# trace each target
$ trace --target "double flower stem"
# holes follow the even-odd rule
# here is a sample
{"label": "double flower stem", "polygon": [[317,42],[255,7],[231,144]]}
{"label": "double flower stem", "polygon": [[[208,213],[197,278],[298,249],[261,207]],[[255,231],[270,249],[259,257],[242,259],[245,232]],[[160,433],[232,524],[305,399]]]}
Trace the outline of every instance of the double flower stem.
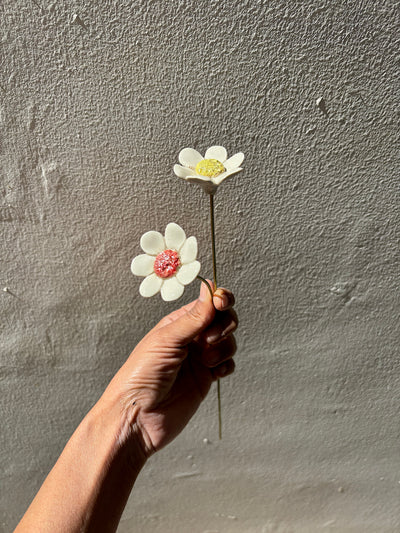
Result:
{"label": "double flower stem", "polygon": [[[212,254],[213,270],[213,274],[214,290],[218,289],[217,288],[217,272],[216,257],[215,234],[214,211],[214,195],[210,193],[209,195],[210,201],[210,212],[211,232]],[[221,393],[220,378],[217,381],[217,390],[218,412],[218,431],[219,439],[222,440],[222,418],[221,397]],[[213,298],[213,292],[208,282],[204,278],[197,276],[200,280],[207,284],[212,298]]]}
{"label": "double flower stem", "polygon": [[[214,211],[214,198],[213,194],[209,194],[210,202],[210,210],[211,232],[212,249],[213,271],[213,278],[215,290],[217,289],[217,272],[216,257],[215,234]],[[221,393],[220,378],[217,381],[217,390],[218,412],[218,418],[219,438],[221,441],[222,437],[222,420],[221,397]]]}

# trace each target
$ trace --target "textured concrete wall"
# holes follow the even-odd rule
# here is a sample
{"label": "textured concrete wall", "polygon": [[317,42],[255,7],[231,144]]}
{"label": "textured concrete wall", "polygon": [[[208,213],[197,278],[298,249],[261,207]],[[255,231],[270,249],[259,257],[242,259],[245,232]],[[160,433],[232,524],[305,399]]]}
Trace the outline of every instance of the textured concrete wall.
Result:
{"label": "textured concrete wall", "polygon": [[[0,120],[1,124],[0,171],[1,289],[1,384],[1,526],[4,533],[14,526],[75,427],[148,327],[177,305],[142,300],[129,267],[143,232],[176,221],[199,239],[203,274],[210,275],[208,204],[197,188],[172,175],[179,150],[188,145],[201,151],[216,143],[246,154],[245,170],[220,188],[216,200],[220,281],[235,290],[241,322],[236,374],[223,384],[224,439],[218,443],[215,393],[211,394],[183,435],[147,465],[127,506],[119,531],[217,533],[319,532],[386,533],[400,530],[399,387],[398,319],[399,307],[399,204],[396,165],[396,70],[398,13],[395,0],[313,1],[96,0],[1,0]],[[195,298],[197,286],[190,286],[181,302]]]}

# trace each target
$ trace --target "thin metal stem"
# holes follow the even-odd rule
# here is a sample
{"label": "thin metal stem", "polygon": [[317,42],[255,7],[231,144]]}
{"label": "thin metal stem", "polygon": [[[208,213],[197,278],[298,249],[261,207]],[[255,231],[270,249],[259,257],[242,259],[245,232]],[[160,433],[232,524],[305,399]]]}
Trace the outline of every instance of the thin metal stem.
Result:
{"label": "thin metal stem", "polygon": [[215,289],[216,291],[217,287],[217,272],[216,257],[215,234],[214,211],[214,199],[213,194],[209,194],[210,200],[210,210],[211,232],[212,251],[213,271],[213,278]]}
{"label": "thin metal stem", "polygon": [[[213,269],[213,278],[215,290],[217,289],[217,272],[216,255],[215,234],[214,211],[214,198],[213,194],[210,194],[210,210],[211,232],[212,251]],[[222,440],[222,418],[221,395],[221,390],[220,381],[218,378],[217,383],[217,389],[218,409],[219,439]]]}
{"label": "thin metal stem", "polygon": [[218,411],[219,431],[219,438],[221,441],[222,437],[222,415],[221,398],[221,394],[220,379],[218,379],[217,382],[217,391],[218,407]]}

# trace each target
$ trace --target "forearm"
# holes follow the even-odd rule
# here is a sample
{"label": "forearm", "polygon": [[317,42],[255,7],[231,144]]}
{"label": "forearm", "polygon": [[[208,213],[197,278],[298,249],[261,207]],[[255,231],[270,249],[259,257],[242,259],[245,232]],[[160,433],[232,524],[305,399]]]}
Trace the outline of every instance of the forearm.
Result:
{"label": "forearm", "polygon": [[102,398],[89,413],[76,430],[15,531],[15,533],[33,532],[44,533],[56,531],[60,533],[80,533],[92,531],[112,532],[116,530],[121,515],[135,480],[145,462],[145,457],[138,437],[132,429],[132,424],[123,418],[118,403]]}

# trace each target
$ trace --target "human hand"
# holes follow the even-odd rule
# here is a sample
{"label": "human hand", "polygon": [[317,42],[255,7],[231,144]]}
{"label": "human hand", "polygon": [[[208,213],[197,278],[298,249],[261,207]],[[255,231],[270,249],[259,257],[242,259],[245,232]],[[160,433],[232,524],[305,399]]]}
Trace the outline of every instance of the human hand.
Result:
{"label": "human hand", "polygon": [[135,480],[148,457],[169,442],[183,429],[206,395],[213,380],[226,376],[234,370],[233,356],[236,348],[233,332],[237,326],[237,317],[232,308],[234,301],[232,293],[225,289],[218,289],[212,298],[206,286],[202,284],[199,299],[167,316],[145,336],[113,379],[100,399],[85,417],[74,433],[28,509],[16,530],[21,533],[36,531],[48,532],[59,531],[94,531],[115,532]]}
{"label": "human hand", "polygon": [[132,432],[139,435],[146,458],[178,436],[209,391],[212,381],[226,376],[232,373],[234,369],[233,355],[237,349],[233,333],[238,324],[237,316],[232,307],[234,303],[234,296],[229,290],[220,288],[216,291],[212,300],[207,287],[202,283],[198,299],[164,317],[140,342],[107,388],[105,395],[116,394],[120,397],[123,413]]}

